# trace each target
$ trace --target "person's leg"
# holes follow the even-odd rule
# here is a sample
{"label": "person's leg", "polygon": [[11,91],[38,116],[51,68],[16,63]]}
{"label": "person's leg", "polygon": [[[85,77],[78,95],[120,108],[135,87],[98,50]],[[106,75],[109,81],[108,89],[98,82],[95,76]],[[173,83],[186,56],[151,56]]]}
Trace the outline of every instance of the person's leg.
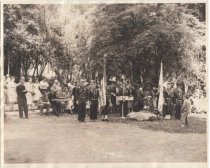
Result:
{"label": "person's leg", "polygon": [[86,103],[83,103],[82,112],[82,121],[85,122],[86,114]]}
{"label": "person's leg", "polygon": [[18,105],[19,113],[19,117],[22,118],[23,116],[23,109],[22,102],[21,98],[16,99],[18,100]]}
{"label": "person's leg", "polygon": [[42,104],[39,105],[40,113],[42,116],[43,114],[44,105]]}
{"label": "person's leg", "polygon": [[188,115],[186,115],[185,122],[185,126],[188,127]]}
{"label": "person's leg", "polygon": [[50,104],[47,104],[45,105],[46,109],[46,113],[44,114],[49,115]]}
{"label": "person's leg", "polygon": [[186,112],[183,112],[182,115],[181,119],[182,123],[182,127],[185,127],[186,125]]}
{"label": "person's leg", "polygon": [[28,120],[28,112],[27,99],[25,99],[27,98],[23,99],[23,108],[24,110],[25,116]]}

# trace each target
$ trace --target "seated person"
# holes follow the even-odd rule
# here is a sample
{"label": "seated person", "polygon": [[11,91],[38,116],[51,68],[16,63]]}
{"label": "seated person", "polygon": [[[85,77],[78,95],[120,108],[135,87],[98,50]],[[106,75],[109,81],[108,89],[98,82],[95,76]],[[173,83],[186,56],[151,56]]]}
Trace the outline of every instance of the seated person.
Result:
{"label": "seated person", "polygon": [[64,98],[63,105],[65,109],[63,110],[66,110],[70,112],[71,112],[71,111],[73,104],[72,95],[71,91],[69,91],[68,87],[64,87],[63,89],[62,96],[63,100]]}
{"label": "seated person", "polygon": [[50,103],[48,97],[48,93],[46,91],[42,93],[44,94],[40,97],[38,105],[39,105],[41,116],[43,113],[43,109],[46,109],[46,113],[44,114],[49,115]]}
{"label": "seated person", "polygon": [[54,113],[59,117],[59,116],[61,113],[61,103],[58,96],[57,97],[58,93],[57,94],[58,91],[57,90],[53,90],[53,88],[51,88],[51,91],[48,97],[49,97],[49,100]]}

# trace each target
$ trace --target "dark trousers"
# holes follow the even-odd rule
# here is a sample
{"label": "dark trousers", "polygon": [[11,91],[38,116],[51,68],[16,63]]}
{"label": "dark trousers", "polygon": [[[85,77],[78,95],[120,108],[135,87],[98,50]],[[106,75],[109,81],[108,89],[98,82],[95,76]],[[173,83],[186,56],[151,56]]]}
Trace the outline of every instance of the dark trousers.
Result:
{"label": "dark trousers", "polygon": [[50,104],[51,102],[51,106],[52,108],[54,113],[59,116],[61,113],[61,103],[56,101],[51,101]]}
{"label": "dark trousers", "polygon": [[78,105],[78,120],[82,122],[86,121],[85,120],[86,114],[86,104],[87,103],[83,102],[79,104]]}
{"label": "dark trousers", "polygon": [[97,119],[98,107],[98,100],[91,100],[90,113],[90,119],[92,120],[96,120]]}
{"label": "dark trousers", "polygon": [[[122,117],[122,110],[123,110],[124,116],[125,118],[127,116],[128,112],[128,101],[123,101],[125,102],[121,101],[120,103],[121,109],[120,108],[121,112],[120,110],[121,114]],[[122,108],[123,108],[123,109],[122,109]]]}
{"label": "dark trousers", "polygon": [[18,101],[19,115],[21,117],[23,117],[23,110],[26,118],[27,116],[28,118],[28,110],[27,101],[26,97],[24,97],[18,96],[17,101]]}
{"label": "dark trousers", "polygon": [[176,104],[175,109],[175,118],[180,120],[181,118],[181,104]]}

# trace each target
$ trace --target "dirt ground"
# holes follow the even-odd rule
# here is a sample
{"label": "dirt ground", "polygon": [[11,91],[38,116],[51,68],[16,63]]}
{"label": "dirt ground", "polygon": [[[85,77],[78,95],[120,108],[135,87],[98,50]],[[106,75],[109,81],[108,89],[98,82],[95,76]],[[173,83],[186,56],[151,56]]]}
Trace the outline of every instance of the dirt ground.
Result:
{"label": "dirt ground", "polygon": [[100,121],[94,122],[78,123],[76,115],[70,115],[66,114],[60,117],[50,116],[40,116],[39,113],[31,113],[29,119],[19,119],[17,114],[13,112],[14,113],[8,113],[5,123],[5,163],[83,163],[110,162],[114,163],[131,162],[207,162],[207,145],[206,122],[203,120],[190,118],[190,128],[184,128],[184,130],[180,128],[180,122],[174,120],[168,121],[142,122],[118,119],[120,118],[117,116],[113,116],[109,122],[102,122]]}

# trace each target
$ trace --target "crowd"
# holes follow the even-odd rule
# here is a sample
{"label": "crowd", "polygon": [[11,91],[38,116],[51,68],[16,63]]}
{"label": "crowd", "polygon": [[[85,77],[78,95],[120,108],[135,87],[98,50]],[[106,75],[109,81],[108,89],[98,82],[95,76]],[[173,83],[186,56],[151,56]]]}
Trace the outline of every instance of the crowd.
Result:
{"label": "crowd", "polygon": [[[76,82],[64,81],[61,84],[56,78],[51,85],[45,77],[40,81],[36,78],[28,77],[26,81],[24,77],[20,78],[19,85],[15,81],[15,77],[7,75],[6,74],[4,87],[5,103],[9,105],[10,110],[12,110],[15,102],[17,101],[19,109],[19,114],[20,118],[23,118],[23,111],[25,114],[25,118],[28,118],[28,109],[39,108],[42,115],[48,115],[51,108],[55,115],[59,116],[64,112],[73,113],[78,114],[78,120],[81,122],[85,122],[86,116],[89,116],[91,121],[96,121],[98,118],[98,114],[100,114],[102,121],[108,121],[108,113],[119,113],[122,117],[126,117],[129,112],[139,112],[143,110],[159,114],[158,110],[159,88],[153,87],[145,91],[143,86],[139,84],[133,84],[128,80],[109,80],[106,89],[106,102],[103,107],[101,102],[102,92],[102,85],[93,80],[89,81],[82,79]],[[193,95],[196,95],[199,89],[194,89],[186,88],[185,83],[181,80],[177,80],[176,82],[172,81],[168,82],[163,87],[164,102],[162,116],[164,117],[169,116],[179,120],[181,119],[181,114],[183,110],[184,106],[188,106],[184,100],[191,100],[190,104],[193,104]]]}

